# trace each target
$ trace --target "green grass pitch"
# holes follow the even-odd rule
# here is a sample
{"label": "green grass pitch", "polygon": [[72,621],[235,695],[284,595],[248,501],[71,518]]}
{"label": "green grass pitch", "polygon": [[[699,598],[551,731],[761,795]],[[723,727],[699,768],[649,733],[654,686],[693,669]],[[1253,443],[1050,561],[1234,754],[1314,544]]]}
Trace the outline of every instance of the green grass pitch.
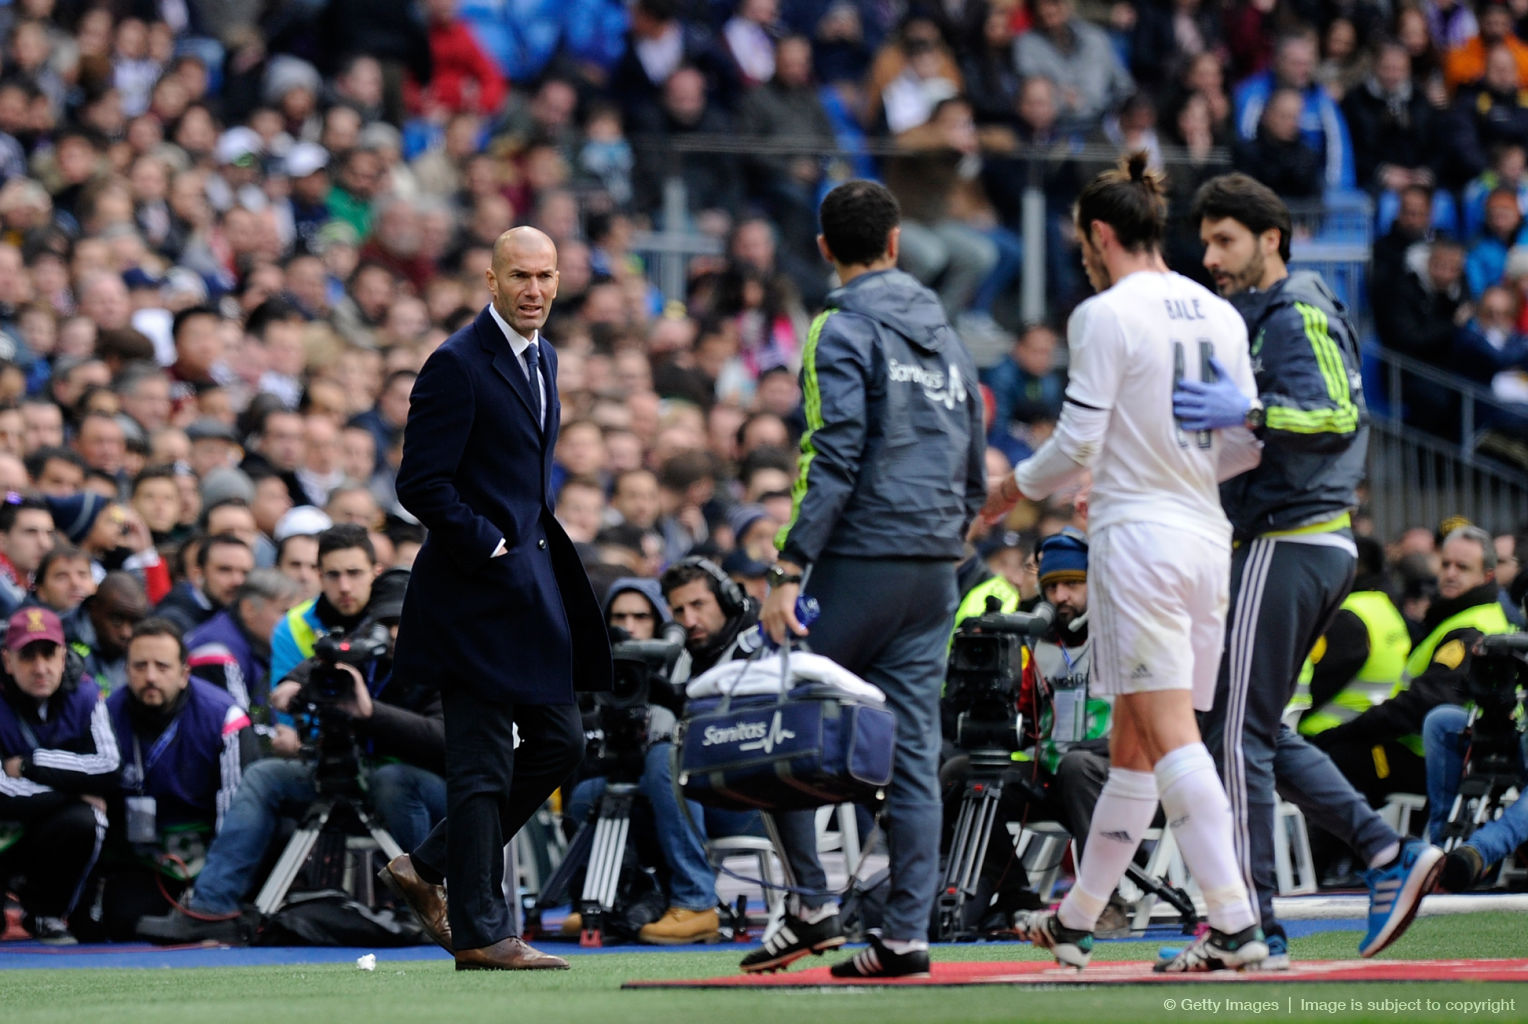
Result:
{"label": "green grass pitch", "polygon": [[[903,1024],[1082,1021],[1092,1024],[1281,1020],[1382,1021],[1448,1020],[1461,1023],[1528,1020],[1528,985],[1486,982],[1462,984],[1421,983],[1307,984],[1274,981],[1230,986],[1139,986],[1040,991],[1015,986],[778,991],[768,989],[620,991],[625,980],[714,976],[734,970],[744,947],[729,946],[718,952],[668,954],[650,951],[577,957],[569,972],[456,974],[446,960],[383,962],[370,974],[347,964],[158,970],[77,969],[0,971],[0,1017],[8,1024],[239,1024],[436,1022],[454,1024],[501,1021],[582,1024]],[[1499,912],[1421,918],[1385,958],[1410,959],[1528,955],[1527,915]],[[1026,944],[996,943],[937,948],[936,960],[1040,960],[1042,956]],[[1296,959],[1354,959],[1357,932],[1322,932],[1294,942]],[[1380,1012],[1327,1009],[1332,1004],[1386,999],[1421,1002],[1423,1009]],[[1097,959],[1141,959],[1155,950],[1150,944],[1101,943]],[[1245,1001],[1277,1001],[1279,1009],[1256,1014],[1229,1012],[1222,1002],[1228,994]],[[1477,1005],[1472,1011],[1427,1011],[1427,1000],[1468,1000]],[[805,960],[816,966],[839,958]]]}

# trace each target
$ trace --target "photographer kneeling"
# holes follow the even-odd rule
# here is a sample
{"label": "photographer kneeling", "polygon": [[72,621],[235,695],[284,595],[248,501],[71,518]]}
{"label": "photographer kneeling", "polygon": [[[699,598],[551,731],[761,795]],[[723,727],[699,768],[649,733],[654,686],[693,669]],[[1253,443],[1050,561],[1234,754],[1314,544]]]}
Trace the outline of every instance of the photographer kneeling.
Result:
{"label": "photographer kneeling", "polygon": [[[342,641],[331,636],[315,639],[313,656],[293,667],[272,693],[272,706],[298,716],[304,749],[316,753],[316,760],[269,758],[252,764],[229,808],[187,905],[193,914],[208,918],[234,913],[251,889],[282,815],[300,818],[322,789],[365,791],[380,823],[405,850],[417,845],[445,814],[443,715],[438,692],[424,685],[392,676],[392,645],[408,579],[407,570],[393,570],[378,576],[371,544],[362,528],[346,525],[320,534],[321,601],[344,611],[353,628]],[[196,918],[174,914],[140,922],[139,931],[160,941],[196,941],[206,925]]]}
{"label": "photographer kneeling", "polygon": [[[684,707],[684,685],[692,678],[724,660],[747,656],[758,646],[757,607],[715,564],[700,558],[688,558],[671,567],[658,582],[628,577],[614,582],[606,598],[606,623],[626,633],[613,635],[618,680],[622,675],[622,641],[646,641],[658,638],[672,608],[684,635],[684,649],[665,681],[657,671],[650,674],[647,707],[601,708],[605,736],[599,770],[632,754],[614,748],[623,742],[611,733],[628,733],[626,742],[641,751],[638,790],[652,809],[657,844],[668,868],[669,907],[663,917],[640,928],[641,942],[668,945],[714,941],[720,934],[715,870],[710,866],[704,842],[690,822],[716,836],[758,832],[760,825],[757,813],[726,811],[689,802],[689,821],[675,796],[671,766],[673,732]],[[608,780],[603,775],[580,782],[569,803],[569,814],[577,820],[586,819]],[[610,716],[645,712],[645,745],[639,723],[638,738],[629,737],[630,729],[610,728]],[[565,932],[576,932],[582,921],[575,913],[564,925]]]}

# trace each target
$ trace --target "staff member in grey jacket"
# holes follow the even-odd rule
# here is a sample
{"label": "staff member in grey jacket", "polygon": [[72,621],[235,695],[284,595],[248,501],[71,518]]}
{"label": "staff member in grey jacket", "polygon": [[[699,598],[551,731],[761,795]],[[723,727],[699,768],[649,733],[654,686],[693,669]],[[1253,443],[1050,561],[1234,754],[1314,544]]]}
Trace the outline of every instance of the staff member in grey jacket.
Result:
{"label": "staff member in grey jacket", "polygon": [[[894,197],[880,184],[859,180],[832,189],[821,205],[819,247],[842,281],[810,329],[801,373],[806,421],[791,521],[776,536],[781,559],[769,571],[762,623],[774,640],[808,635],[794,611],[806,568],[812,567],[808,588],[823,610],[809,632],[812,648],[881,688],[897,718],[896,753],[885,813],[892,873],[883,935],[872,935],[869,947],[831,970],[838,977],[926,976],[929,966],[927,931],[935,892],[940,824],[938,704],[957,595],[955,576],[965,532],[986,498],[981,406],[974,367],[934,293],[897,268],[900,214]],[[812,811],[777,815],[786,856],[799,888],[781,927],[741,963],[744,971],[771,971],[844,942],[817,851]]]}

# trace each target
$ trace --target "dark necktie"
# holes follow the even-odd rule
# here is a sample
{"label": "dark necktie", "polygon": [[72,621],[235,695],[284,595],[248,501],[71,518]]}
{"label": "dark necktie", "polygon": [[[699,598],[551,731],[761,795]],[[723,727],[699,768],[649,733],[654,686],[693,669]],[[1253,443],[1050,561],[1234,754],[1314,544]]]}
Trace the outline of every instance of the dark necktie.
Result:
{"label": "dark necktie", "polygon": [[531,343],[524,352],[524,357],[530,384],[531,404],[538,430],[542,429],[543,419],[541,388],[539,378],[539,344]]}

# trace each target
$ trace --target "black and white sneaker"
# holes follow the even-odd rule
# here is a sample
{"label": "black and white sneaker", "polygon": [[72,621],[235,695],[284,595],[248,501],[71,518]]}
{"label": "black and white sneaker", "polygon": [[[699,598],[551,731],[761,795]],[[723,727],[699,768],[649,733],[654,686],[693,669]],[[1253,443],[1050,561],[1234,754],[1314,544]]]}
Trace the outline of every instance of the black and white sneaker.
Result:
{"label": "black and white sneaker", "polygon": [[925,978],[930,976],[930,957],[927,949],[914,950],[904,953],[898,953],[886,948],[878,930],[873,929],[867,933],[868,945],[847,961],[834,965],[829,972],[835,978]]}
{"label": "black and white sneaker", "polygon": [[1260,928],[1254,925],[1230,935],[1213,928],[1171,958],[1155,964],[1153,970],[1159,973],[1193,973],[1226,970],[1254,969],[1269,956],[1269,947]]}
{"label": "black and white sneaker", "polygon": [[1019,912],[1014,918],[1013,931],[1018,938],[1051,951],[1058,963],[1081,970],[1090,962],[1095,937],[1091,931],[1068,928],[1061,923],[1056,912],[1050,911]]}
{"label": "black and white sneaker", "polygon": [[739,967],[746,973],[765,972],[780,970],[808,954],[820,955],[827,951],[842,946],[846,940],[836,913],[811,924],[788,913],[784,917],[779,928],[765,938],[763,945],[743,958]]}
{"label": "black and white sneaker", "polygon": [[46,945],[59,946],[75,945],[78,941],[69,930],[67,924],[62,918],[49,916],[36,916],[28,914],[23,917],[22,926],[35,940]]}

